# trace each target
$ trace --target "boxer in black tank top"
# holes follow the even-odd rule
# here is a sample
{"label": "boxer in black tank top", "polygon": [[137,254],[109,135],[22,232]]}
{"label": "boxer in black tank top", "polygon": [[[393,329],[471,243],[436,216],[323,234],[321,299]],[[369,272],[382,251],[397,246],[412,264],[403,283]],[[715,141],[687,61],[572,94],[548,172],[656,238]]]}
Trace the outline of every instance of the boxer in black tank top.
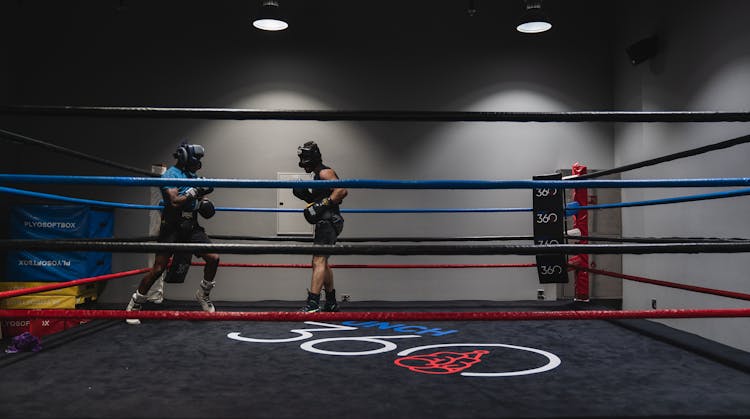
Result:
{"label": "boxer in black tank top", "polygon": [[[311,190],[302,188],[293,190],[294,195],[308,203],[303,214],[309,223],[314,225],[314,244],[329,245],[335,244],[337,239],[343,228],[344,220],[341,215],[339,206],[349,192],[343,188],[315,188]],[[336,300],[332,270],[329,265],[327,255],[312,255],[312,278],[306,304],[300,311],[312,313],[322,311],[334,312],[339,310],[339,306]],[[337,180],[338,176],[332,168],[323,164],[320,149],[314,141],[309,141],[298,148],[299,166],[305,169],[306,173],[314,173],[314,180]],[[325,290],[325,304],[320,307],[321,290]]]}

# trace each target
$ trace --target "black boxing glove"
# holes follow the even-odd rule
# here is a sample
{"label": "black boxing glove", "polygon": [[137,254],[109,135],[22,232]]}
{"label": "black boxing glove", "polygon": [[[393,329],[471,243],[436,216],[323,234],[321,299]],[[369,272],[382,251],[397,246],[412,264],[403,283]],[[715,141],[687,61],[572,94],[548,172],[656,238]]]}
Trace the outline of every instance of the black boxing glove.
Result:
{"label": "black boxing glove", "polygon": [[212,192],[213,192],[213,188],[193,187],[188,189],[182,194],[192,199],[196,200]]}
{"label": "black boxing glove", "polygon": [[[213,192],[214,190],[214,188],[210,186],[204,187],[206,186],[199,186],[201,187],[197,187],[198,192],[200,196],[204,196],[209,194]],[[205,179],[205,177],[201,177],[198,179]]]}
{"label": "black boxing glove", "polygon": [[331,216],[329,209],[334,205],[330,198],[325,198],[319,201],[311,203],[304,209],[304,215],[306,220],[311,224],[316,224],[317,222],[327,218]]}
{"label": "black boxing glove", "polygon": [[304,201],[308,203],[312,203],[314,200],[313,196],[309,189],[305,188],[295,188],[291,190],[295,197]]}
{"label": "black boxing glove", "polygon": [[202,217],[207,219],[211,218],[215,215],[216,211],[214,205],[210,200],[206,199],[202,199],[199,203],[198,212]]}

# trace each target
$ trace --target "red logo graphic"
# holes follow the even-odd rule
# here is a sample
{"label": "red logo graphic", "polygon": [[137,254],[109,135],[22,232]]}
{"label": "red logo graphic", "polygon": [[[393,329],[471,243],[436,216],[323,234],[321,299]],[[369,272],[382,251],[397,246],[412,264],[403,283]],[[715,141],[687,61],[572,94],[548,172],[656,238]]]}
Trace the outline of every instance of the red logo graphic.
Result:
{"label": "red logo graphic", "polygon": [[394,361],[396,365],[406,368],[414,372],[429,374],[453,374],[467,369],[480,362],[482,356],[490,352],[486,350],[476,350],[469,352],[437,352],[430,354],[416,355],[399,358]]}

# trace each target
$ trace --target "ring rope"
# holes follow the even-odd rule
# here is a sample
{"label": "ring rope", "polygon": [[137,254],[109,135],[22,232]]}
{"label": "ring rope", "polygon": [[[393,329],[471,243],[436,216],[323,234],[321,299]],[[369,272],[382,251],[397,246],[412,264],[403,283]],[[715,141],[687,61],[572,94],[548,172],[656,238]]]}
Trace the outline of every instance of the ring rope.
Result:
{"label": "ring rope", "polygon": [[[392,237],[338,237],[337,242],[454,242],[477,241],[522,241],[533,240],[533,236],[529,235],[520,235],[516,236],[466,236],[444,237],[400,237],[396,236]],[[314,238],[310,235],[306,236],[255,236],[233,235],[213,235],[208,235],[209,238],[219,240],[260,241],[295,242],[312,242]],[[94,242],[99,241],[124,242],[154,242],[158,240],[158,236],[139,236],[141,237],[115,238],[73,238],[67,239],[73,241],[90,241]],[[690,242],[695,240],[686,239],[672,242]],[[738,239],[734,240],[722,240],[728,242],[741,241],[744,239]],[[571,236],[571,238],[577,239],[581,236]],[[694,241],[701,241],[697,239]]]}
{"label": "ring rope", "polygon": [[[523,208],[418,208],[396,209],[361,209],[343,208],[339,210],[342,213],[371,213],[380,214],[415,213],[499,213],[522,212],[532,212],[532,208],[527,207]],[[282,213],[302,213],[305,209],[273,208],[245,207],[216,207],[216,211],[253,212]]]}
{"label": "ring rope", "polygon": [[161,210],[164,206],[120,203],[69,197],[53,194],[44,193],[0,186],[0,193],[4,193],[22,196],[45,199],[50,200],[96,206],[99,207],[131,209]]}
{"label": "ring rope", "polygon": [[91,155],[67,148],[12,132],[0,129],[0,139],[4,139],[24,144],[37,146],[52,151],[71,156],[103,165],[124,170],[130,172],[152,177],[158,177],[160,175],[135,167],[119,163]]}
{"label": "ring rope", "polygon": [[696,253],[750,253],[750,243],[745,242],[713,243],[660,243],[638,244],[594,244],[578,245],[574,244],[524,245],[469,244],[463,245],[380,245],[376,244],[358,245],[323,245],[295,244],[287,245],[265,244],[207,243],[116,242],[54,239],[54,240],[8,239],[0,241],[0,249],[13,250],[49,250],[100,251],[142,253],[175,252],[196,253],[253,254],[300,254],[323,255],[526,255],[549,254],[619,254]]}
{"label": "ring rope", "polygon": [[[12,290],[0,292],[0,299],[32,294],[96,282],[131,276],[149,271],[152,268],[143,268],[118,273],[108,274],[74,280]],[[473,268],[517,268],[536,267],[532,262],[524,264],[382,264],[378,265],[372,264],[332,264],[331,268],[348,269],[427,269],[446,268],[450,269]],[[260,263],[229,263],[223,262],[218,265],[224,267],[265,268],[301,268],[310,269],[312,264],[282,264]],[[191,266],[205,266],[205,262],[192,262]]]}
{"label": "ring rope", "polygon": [[545,188],[549,189],[602,188],[662,188],[685,187],[717,187],[750,186],[750,178],[715,178],[616,180],[385,180],[363,179],[329,180],[276,180],[242,179],[196,179],[88,176],[13,174],[0,174],[0,183],[65,184],[88,185],[135,186],[207,186],[233,188],[350,188],[373,189],[444,189],[472,190],[509,189],[536,189]]}
{"label": "ring rope", "polygon": [[[339,237],[336,241],[343,242],[442,242],[465,241],[516,241],[533,240],[533,236],[529,235],[520,235],[518,236],[471,236],[449,237],[344,237]],[[313,236],[253,236],[231,235],[208,235],[209,238],[220,240],[236,240],[259,241],[286,241],[313,242]],[[156,240],[155,235],[151,240]]]}
{"label": "ring rope", "polygon": [[637,276],[622,274],[593,268],[579,267],[575,265],[569,265],[571,268],[597,274],[639,282],[679,289],[714,295],[736,299],[750,301],[750,294],[708,288],[683,284]]}
{"label": "ring rope", "polygon": [[[579,180],[596,178],[654,165],[661,163],[706,153],[712,151],[718,150],[750,142],[750,135],[746,135],[717,143],[643,161],[587,174],[567,177],[566,179],[574,178]],[[46,142],[9,131],[0,129],[0,139],[6,139],[11,141],[38,146],[51,151],[69,155],[104,165],[152,177],[159,177],[159,175],[142,169],[119,163]]]}
{"label": "ring rope", "polygon": [[657,112],[637,111],[589,111],[567,112],[500,112],[478,111],[388,111],[376,110],[370,111],[312,110],[278,110],[203,108],[126,107],[65,106],[1,105],[0,114],[10,114],[56,116],[119,117],[132,118],[162,118],[173,119],[178,118],[224,120],[305,120],[328,121],[386,121],[479,122],[746,122],[750,121],[750,112],[686,111],[661,111]]}
{"label": "ring rope", "polygon": [[[693,156],[750,142],[750,135],[746,135],[717,143],[643,161],[606,170],[590,173],[568,178],[583,179],[590,179],[623,172],[649,166],[682,158]],[[159,175],[139,168],[115,162],[57,145],[12,132],[0,129],[0,139],[5,139],[15,142],[37,146],[51,151],[69,155],[104,165],[152,177],[158,177]]]}
{"label": "ring rope", "polygon": [[[750,294],[706,288],[652,279],[644,277],[628,275],[592,268],[581,267],[574,265],[569,265],[570,268],[617,278],[652,284],[732,298],[750,301]],[[450,269],[473,268],[515,268],[536,267],[532,262],[524,264],[332,264],[332,268],[347,269],[434,269],[445,268]],[[147,272],[151,268],[144,268],[123,272],[103,275],[60,283],[47,284],[40,286],[0,292],[0,299],[41,292],[129,276]],[[261,263],[219,263],[220,267],[267,268],[298,268],[311,269],[311,264],[283,264]],[[204,266],[206,262],[192,262],[192,266]]]}
{"label": "ring rope", "polygon": [[[462,269],[467,268],[471,269],[478,268],[519,268],[536,267],[536,263],[518,263],[516,264],[330,264],[330,268],[347,269]],[[218,265],[222,267],[264,268],[299,268],[310,269],[312,264],[254,263],[225,263],[223,262]],[[205,266],[205,262],[192,262],[191,266]],[[1,299],[3,294],[0,294]]]}
{"label": "ring rope", "polygon": [[57,282],[39,286],[5,291],[0,292],[0,299],[13,297],[64,288],[113,279],[126,277],[144,273],[150,270],[152,268],[141,268],[143,269],[130,270],[111,274],[107,274],[63,282]]}
{"label": "ring rope", "polygon": [[599,204],[573,207],[572,209],[579,210],[585,210],[619,208],[658,205],[676,203],[692,202],[697,201],[717,199],[750,195],[750,188],[737,189],[739,190],[717,192],[678,197],[656,199],[652,200],[624,202],[617,203]]}
{"label": "ring rope", "polygon": [[[338,237],[337,242],[453,242],[476,241],[521,241],[534,240],[532,235],[519,235],[517,236],[474,236],[438,237]],[[651,243],[682,243],[699,242],[716,243],[749,242],[749,238],[717,238],[695,237],[618,237],[596,236],[580,236],[564,235],[567,240],[582,240],[616,242]],[[232,235],[208,235],[209,238],[220,240],[272,241],[293,242],[313,242],[312,236],[254,236]],[[157,241],[156,236],[141,238],[130,238],[122,240],[129,241]]]}
{"label": "ring rope", "polygon": [[569,179],[591,179],[619,173],[649,166],[652,166],[661,163],[702,154],[712,151],[723,149],[750,142],[750,135],[743,136],[709,145],[683,151],[635,163],[581,175],[565,177]]}
{"label": "ring rope", "polygon": [[679,309],[616,311],[597,310],[583,311],[543,311],[521,312],[322,312],[313,314],[297,312],[217,312],[211,313],[200,311],[157,311],[87,310],[33,309],[0,310],[0,318],[84,319],[144,319],[177,320],[230,321],[271,321],[275,322],[369,320],[392,321],[507,321],[534,320],[587,320],[663,318],[721,318],[750,317],[750,308],[728,308],[726,309]]}
{"label": "ring rope", "polygon": [[[576,265],[569,265],[569,268],[612,277],[680,289],[726,297],[750,301],[750,294],[706,288],[637,276],[623,274],[592,268],[581,267]],[[516,268],[535,267],[537,264],[529,263],[527,264],[332,264],[332,268],[347,269],[422,269],[451,268]],[[40,286],[0,292],[0,299],[30,294],[69,287],[112,279],[125,277],[147,272],[151,268],[143,268],[134,270],[79,279],[65,282],[48,284]],[[282,264],[260,263],[219,263],[220,267],[267,268],[311,268],[311,264]],[[206,262],[192,262],[192,266],[204,266]]]}
{"label": "ring rope", "polygon": [[[569,209],[580,210],[607,209],[680,203],[750,195],[750,188],[744,188],[739,190],[709,193],[696,195],[650,200],[578,206]],[[44,199],[113,208],[130,209],[163,210],[163,205],[145,205],[92,200],[30,191],[0,186],[0,193],[5,193]],[[343,213],[376,213],[385,214],[408,213],[494,213],[533,212],[532,208],[522,207],[520,208],[422,208],[400,209],[354,209],[346,208],[339,210]],[[304,209],[243,207],[216,207],[215,211],[240,212],[295,213],[301,213]]]}
{"label": "ring rope", "polygon": [[[113,202],[71,197],[25,190],[0,186],[0,193],[4,193],[43,199],[66,202],[90,205],[101,207],[127,209],[162,210],[163,205],[147,205]],[[464,213],[498,213],[521,212],[531,212],[533,208],[423,208],[401,209],[353,209],[346,208],[339,210],[343,213]],[[294,213],[302,213],[304,209],[242,207],[215,207],[215,211],[240,212]]]}
{"label": "ring rope", "polygon": [[565,238],[569,240],[605,241],[610,242],[624,242],[647,243],[674,243],[697,242],[717,243],[734,242],[745,242],[750,241],[750,239],[744,238],[722,238],[690,237],[617,237],[595,236],[574,236],[566,235]]}
{"label": "ring rope", "polygon": [[[672,237],[629,237],[564,235],[565,239],[569,240],[592,241],[599,241],[619,243],[733,243],[737,242],[741,243],[750,241],[748,238]],[[524,241],[533,240],[533,236],[527,235],[517,236],[469,236],[447,237],[338,237],[337,242],[352,242],[356,243],[379,242],[460,242],[483,241]],[[255,236],[233,235],[208,235],[209,238],[219,240],[256,241],[289,242],[313,242],[312,236]],[[107,242],[154,242],[158,241],[158,236],[139,236],[141,237],[113,238],[70,238],[65,240],[76,241]]]}

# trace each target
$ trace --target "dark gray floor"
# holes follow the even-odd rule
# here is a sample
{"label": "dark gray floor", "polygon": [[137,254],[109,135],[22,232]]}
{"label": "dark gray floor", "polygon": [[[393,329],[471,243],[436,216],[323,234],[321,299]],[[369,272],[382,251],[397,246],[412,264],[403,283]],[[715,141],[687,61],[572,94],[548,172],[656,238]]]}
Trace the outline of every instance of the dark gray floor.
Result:
{"label": "dark gray floor", "polygon": [[[355,329],[316,331],[303,340],[277,343],[246,342],[226,337],[235,332],[246,338],[281,339],[303,336],[291,329],[330,328],[332,326],[282,322],[204,322],[152,320],[134,327],[119,321],[98,320],[43,339],[44,348],[40,353],[0,354],[0,417],[9,418],[391,418],[606,417],[750,417],[750,373],[617,324],[603,321],[441,322],[366,325],[359,322]],[[410,355],[436,354],[460,358],[452,364],[469,368],[449,374],[424,374],[397,365],[398,352],[422,345],[468,345],[425,349]],[[521,376],[483,377],[460,375],[464,373],[490,373],[533,369],[549,363],[540,353],[491,345],[512,345],[546,351],[560,358],[560,365],[549,371]],[[324,354],[306,351],[304,344],[317,339],[380,336],[396,345],[395,349],[372,355],[334,355],[329,352],[361,352],[384,348],[381,343],[354,341],[327,341],[312,345],[313,350],[328,351]],[[478,362],[462,365],[460,357],[481,354]],[[524,310],[523,303],[494,309]],[[380,307],[382,311],[402,311],[401,305]],[[425,360],[418,358],[401,364],[416,365]],[[541,309],[559,309],[560,305],[548,304]],[[373,309],[373,304],[350,309]]]}

